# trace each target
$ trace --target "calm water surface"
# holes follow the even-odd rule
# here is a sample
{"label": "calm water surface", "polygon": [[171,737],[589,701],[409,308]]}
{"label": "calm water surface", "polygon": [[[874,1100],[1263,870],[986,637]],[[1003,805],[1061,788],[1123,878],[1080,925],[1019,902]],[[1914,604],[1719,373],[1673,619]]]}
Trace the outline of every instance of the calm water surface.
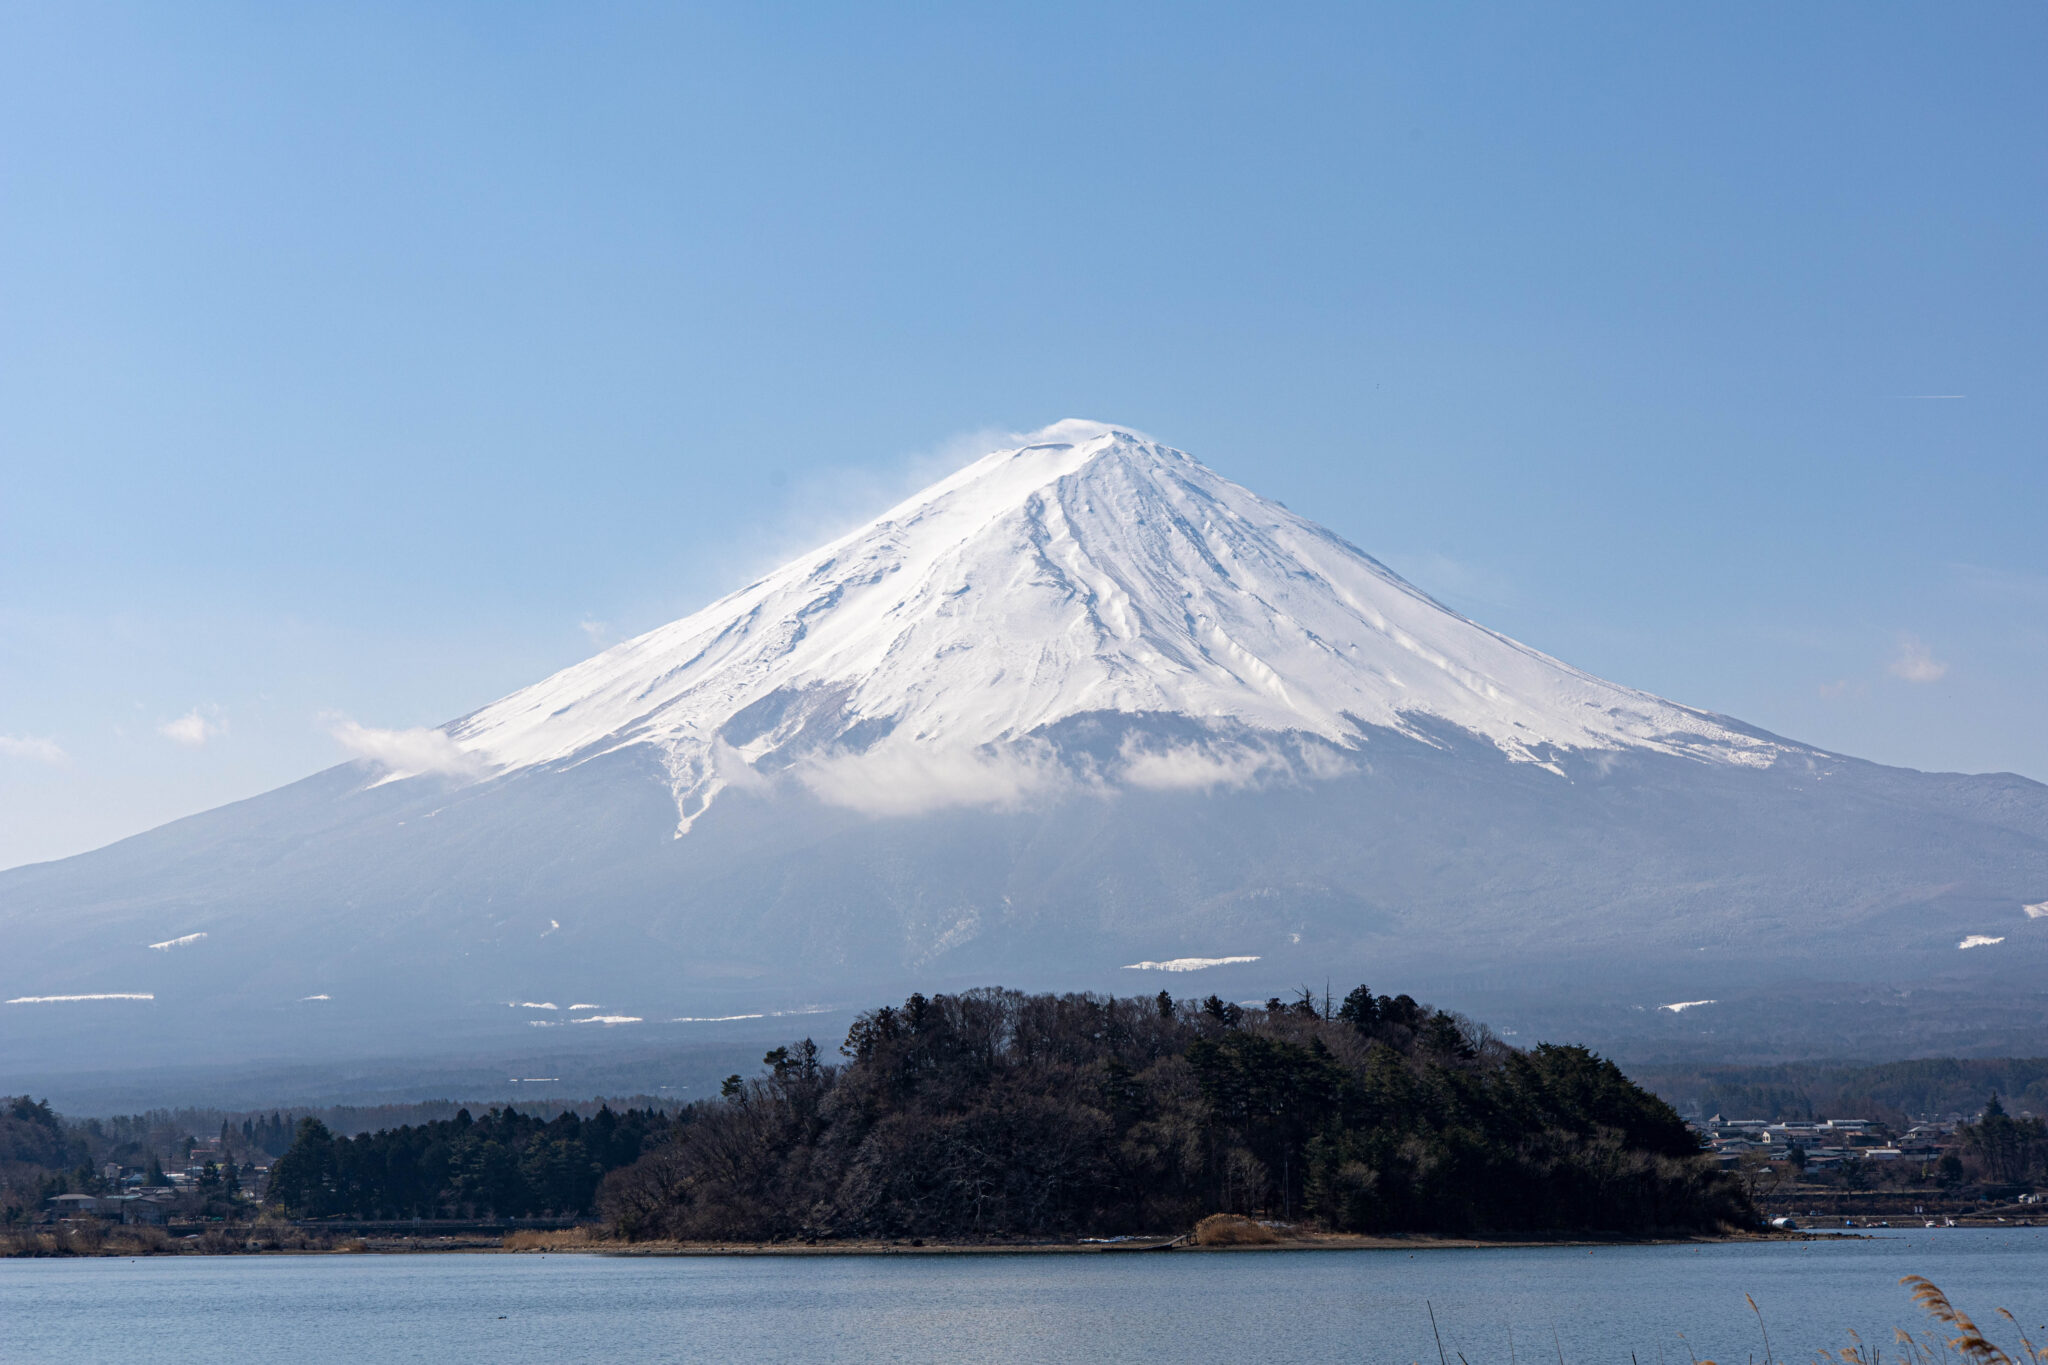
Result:
{"label": "calm water surface", "polygon": [[1777,1357],[1799,1363],[1847,1342],[1848,1328],[1889,1346],[1893,1325],[1922,1326],[1897,1278],[1925,1273],[1983,1322],[2004,1305],[2030,1327],[2048,1320],[2048,1229],[1911,1231],[1862,1240],[1686,1247],[1375,1251],[1202,1255],[619,1259],[587,1256],[359,1256],[0,1261],[0,1361],[395,1363],[472,1359],[503,1365],[558,1360],[807,1362],[828,1361],[1308,1361],[1435,1362],[1426,1303],[1433,1306],[1451,1361],[1509,1361],[1531,1362],[1597,1362],[1677,1365],[1691,1349],[1731,1365],[1764,1355],[1744,1294],[1757,1298]]}

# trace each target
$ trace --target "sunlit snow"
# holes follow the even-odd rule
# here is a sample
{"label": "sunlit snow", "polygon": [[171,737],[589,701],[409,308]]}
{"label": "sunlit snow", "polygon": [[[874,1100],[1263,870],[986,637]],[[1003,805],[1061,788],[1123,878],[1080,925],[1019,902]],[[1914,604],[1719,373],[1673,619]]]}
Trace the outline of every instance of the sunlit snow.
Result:
{"label": "sunlit snow", "polygon": [[2024,905],[2023,910],[2028,918],[2048,918],[2048,901]]}
{"label": "sunlit snow", "polygon": [[[1340,771],[1370,725],[1428,738],[1431,722],[1447,722],[1492,741],[1508,758],[1560,771],[1559,752],[1640,749],[1755,767],[1774,762],[1780,747],[1699,712],[1589,675],[1458,616],[1337,536],[1127,428],[1068,420],[983,457],[875,520],[688,617],[621,644],[447,726],[445,748],[468,756],[470,776],[590,758],[634,744],[652,745],[666,767],[684,833],[721,791],[765,788],[781,768],[823,801],[885,815],[952,806],[1012,807],[1086,787],[1200,790]],[[1235,743],[1132,750],[1100,773],[1062,767],[1042,739],[1046,728],[1076,715],[1155,713],[1322,742],[1290,754]],[[465,772],[452,756],[409,735],[407,745],[356,746],[404,771]]]}
{"label": "sunlit snow", "polygon": [[81,994],[18,997],[7,1000],[5,1004],[38,1004],[112,1000],[135,1001],[154,1001],[154,993],[91,993]]}
{"label": "sunlit snow", "polygon": [[1658,1009],[1678,1014],[1690,1009],[1717,1003],[1715,999],[1702,999],[1698,1000],[1685,1001],[1659,1005]]}
{"label": "sunlit snow", "polygon": [[1991,936],[1979,934],[1973,934],[1962,939],[1958,945],[1959,949],[1970,949],[1999,944],[2005,941],[2005,936]]}
{"label": "sunlit snow", "polygon": [[178,937],[147,945],[151,950],[165,951],[197,942],[206,938],[207,934],[203,931],[191,933]]}
{"label": "sunlit snow", "polygon": [[1186,957],[1160,961],[1147,960],[1124,965],[1123,970],[1152,970],[1179,973],[1195,971],[1220,966],[1255,962],[1261,959],[1256,955],[1239,955],[1208,958]]}

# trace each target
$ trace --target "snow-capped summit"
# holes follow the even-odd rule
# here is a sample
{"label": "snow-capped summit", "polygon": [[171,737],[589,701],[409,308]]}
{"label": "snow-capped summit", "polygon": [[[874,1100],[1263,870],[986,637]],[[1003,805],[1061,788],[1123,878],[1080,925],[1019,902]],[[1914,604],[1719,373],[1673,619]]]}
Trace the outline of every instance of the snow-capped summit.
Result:
{"label": "snow-capped summit", "polygon": [[1059,721],[1090,713],[1168,716],[1356,748],[1371,726],[1413,734],[1438,721],[1484,737],[1513,760],[1549,764],[1563,751],[1637,748],[1743,765],[1768,765],[1780,748],[1708,715],[1589,675],[1464,619],[1329,531],[1223,478],[1190,456],[1122,426],[1069,419],[983,457],[857,529],[688,617],[631,640],[476,712],[448,727],[456,743],[496,772],[582,760],[635,743],[656,746],[671,774],[683,830],[724,786],[752,784],[784,768],[828,800],[903,790],[906,767],[947,779],[913,784],[942,803],[1004,804],[1051,779],[1034,738]]}

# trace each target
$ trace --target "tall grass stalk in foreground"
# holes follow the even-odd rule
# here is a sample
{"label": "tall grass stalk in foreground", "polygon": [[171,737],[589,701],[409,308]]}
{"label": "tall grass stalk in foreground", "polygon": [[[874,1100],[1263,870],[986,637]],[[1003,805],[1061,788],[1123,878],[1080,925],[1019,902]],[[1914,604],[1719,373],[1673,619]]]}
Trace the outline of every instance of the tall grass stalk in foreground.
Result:
{"label": "tall grass stalk in foreground", "polygon": [[[1989,1339],[1972,1318],[1953,1304],[1942,1290],[1924,1277],[1913,1275],[1899,1281],[1910,1289],[1914,1300],[1932,1319],[1955,1333],[1946,1337],[1932,1330],[1917,1337],[1903,1328],[1894,1329],[1896,1365],[2048,1365],[2048,1344],[2037,1346],[2010,1311],[2001,1307],[1994,1311],[2012,1327],[2020,1343],[2014,1354]],[[1848,1333],[1852,1346],[1816,1353],[1814,1365],[1883,1365],[1882,1348],[1866,1344],[1853,1328]],[[1745,1301],[1757,1319],[1766,1354],[1764,1365],[1777,1365],[1762,1312],[1752,1296],[1745,1293]],[[1425,1301],[1441,1361],[1445,1350],[1431,1303]],[[1716,1360],[1699,1357],[1680,1332],[1691,1365],[1717,1365]],[[1561,1340],[1553,1325],[1553,1339],[1559,1365],[1566,1365]],[[1511,1326],[1508,1335],[1511,1365],[1515,1361]],[[1462,1365],[1468,1365],[1462,1353],[1456,1353]],[[1640,1365],[1631,1350],[1631,1365]],[[1659,1345],[1659,1365],[1664,1359]]]}
{"label": "tall grass stalk in foreground", "polygon": [[[2048,1365],[2048,1347],[2036,1347],[2010,1311],[2002,1307],[1994,1310],[2012,1326],[2021,1341],[2017,1359],[1988,1338],[1970,1316],[1954,1305],[1940,1288],[1921,1276],[1911,1275],[1899,1281],[1911,1289],[1913,1299],[1929,1316],[1956,1333],[1944,1340],[1934,1332],[1917,1339],[1901,1329],[1894,1334],[1911,1365],[1923,1365],[1946,1360],[1950,1351],[1972,1365]],[[1854,1348],[1845,1348],[1837,1353],[1844,1365],[1880,1365],[1875,1347],[1866,1359],[1860,1343]]]}
{"label": "tall grass stalk in foreground", "polygon": [[1758,1321],[1766,1353],[1766,1360],[1765,1365],[1773,1365],[1772,1354],[1767,1331],[1761,1312],[1752,1296],[1746,1293],[1744,1298]]}
{"label": "tall grass stalk in foreground", "polygon": [[[1994,1310],[2014,1328],[2020,1343],[2018,1355],[2013,1355],[1988,1338],[1968,1314],[1955,1306],[1941,1289],[1923,1277],[1912,1274],[1899,1281],[1910,1288],[1915,1302],[1933,1319],[1956,1333],[1946,1337],[1931,1331],[1917,1337],[1901,1327],[1893,1332],[1905,1365],[2048,1365],[2048,1346],[2037,1347],[2008,1309]],[[1848,1332],[1852,1346],[1815,1354],[1815,1365],[1882,1365],[1882,1348],[1867,1345],[1853,1329]],[[1753,1298],[1745,1293],[1745,1300],[1757,1317],[1765,1344],[1767,1365],[1772,1361],[1766,1326]],[[1714,1361],[1693,1357],[1696,1365],[1717,1365]]]}

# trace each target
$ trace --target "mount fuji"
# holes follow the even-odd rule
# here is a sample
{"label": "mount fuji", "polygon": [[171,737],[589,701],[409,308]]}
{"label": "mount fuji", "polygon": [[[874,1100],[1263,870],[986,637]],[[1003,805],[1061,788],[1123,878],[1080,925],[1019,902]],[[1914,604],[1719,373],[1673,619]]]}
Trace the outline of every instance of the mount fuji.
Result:
{"label": "mount fuji", "polygon": [[540,1039],[683,1039],[705,1022],[841,1009],[905,991],[987,983],[1242,996],[1370,979],[1533,1032],[1573,1032],[1622,1049],[1824,1054],[1999,1047],[2048,1023],[2048,788],[2019,777],[1925,774],[1864,763],[1589,675],[1452,612],[1343,539],[1129,428],[1070,420],[989,454],[855,531],[691,614],[431,731],[358,733],[368,757],[81,856],[0,874],[0,1066],[56,1066],[87,1057],[189,1057],[225,1047],[303,1057],[512,1048]]}

